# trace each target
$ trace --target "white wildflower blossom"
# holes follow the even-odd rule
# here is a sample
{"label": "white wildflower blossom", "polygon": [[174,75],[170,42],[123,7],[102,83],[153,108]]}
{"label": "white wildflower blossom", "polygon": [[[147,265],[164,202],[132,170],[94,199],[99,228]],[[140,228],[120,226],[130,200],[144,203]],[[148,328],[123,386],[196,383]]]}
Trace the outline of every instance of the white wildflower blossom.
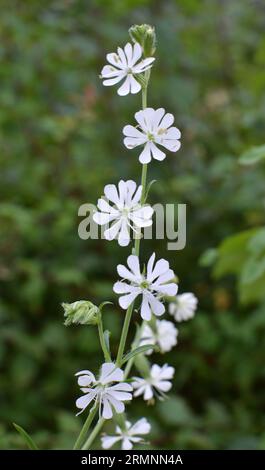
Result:
{"label": "white wildflower blossom", "polygon": [[101,368],[100,376],[97,380],[91,371],[85,370],[81,371],[76,374],[78,377],[78,383],[84,395],[76,400],[76,406],[82,410],[79,414],[83,412],[91,402],[96,401],[99,403],[99,411],[103,418],[108,419],[112,418],[114,410],[118,414],[124,412],[125,408],[123,401],[128,401],[132,399],[132,387],[130,384],[123,382],[124,378],[124,374],[122,370],[116,367],[114,363],[104,363]]}
{"label": "white wildflower blossom", "polygon": [[110,449],[116,442],[121,442],[121,450],[131,450],[134,444],[138,444],[143,442],[143,436],[149,433],[151,429],[151,425],[149,423],[146,418],[142,418],[132,425],[129,421],[125,421],[125,429],[122,429],[118,426],[115,427],[116,435],[112,436],[110,435],[106,435],[101,438],[102,448],[105,449]]}
{"label": "white wildflower blossom", "polygon": [[160,259],[154,265],[155,259],[155,252],[148,261],[146,274],[141,273],[140,269],[139,258],[135,255],[131,255],[127,258],[127,262],[129,269],[123,265],[118,265],[117,270],[121,278],[130,282],[119,281],[114,284],[113,289],[115,293],[120,294],[119,303],[122,309],[127,309],[132,302],[141,294],[142,300],[140,313],[142,318],[148,321],[151,319],[152,313],[157,316],[161,316],[165,312],[165,308],[161,300],[166,296],[172,296],[176,295],[178,287],[174,281],[174,273],[169,267],[169,263],[164,259]]}
{"label": "white wildflower blossom", "polygon": [[[154,345],[158,345],[160,350],[162,353],[170,351],[177,343],[177,339],[178,331],[174,324],[172,322],[165,320],[156,320],[155,327],[151,326],[148,324],[144,324],[139,345],[140,346],[151,344]],[[148,355],[152,354],[152,350],[149,350],[144,353]]]}
{"label": "white wildflower blossom", "polygon": [[150,376],[145,378],[135,377],[133,379],[132,385],[134,389],[134,396],[137,397],[143,394],[143,399],[147,401],[151,400],[156,394],[160,399],[164,397],[166,392],[168,392],[172,387],[171,381],[173,377],[175,370],[174,368],[166,364],[161,367],[155,363],[151,368],[150,372]]}
{"label": "white wildflower blossom", "polygon": [[197,309],[198,300],[194,294],[192,293],[183,293],[185,294],[177,295],[175,301],[170,303],[169,306],[169,313],[174,316],[175,320],[178,322],[185,321],[190,319],[194,317],[196,309]]}
{"label": "white wildflower blossom", "polygon": [[141,205],[140,201],[142,193],[142,186],[137,187],[136,183],[131,180],[125,181],[121,180],[118,184],[118,187],[112,184],[106,185],[104,189],[105,199],[101,198],[99,199],[97,204],[99,212],[94,213],[93,220],[100,225],[107,225],[108,227],[104,232],[105,238],[110,241],[118,237],[118,242],[120,246],[127,246],[130,241],[130,228],[136,233],[139,233],[140,229],[152,225],[152,221],[153,209],[148,205]]}
{"label": "white wildflower blossom", "polygon": [[127,43],[124,48],[118,47],[117,53],[109,53],[106,57],[109,64],[104,66],[101,72],[101,77],[103,80],[103,85],[110,86],[117,84],[124,79],[123,83],[117,91],[120,96],[124,96],[130,93],[135,94],[141,90],[141,85],[135,77],[149,69],[154,61],[154,57],[149,57],[141,60],[143,52],[139,43],[131,44],[132,43]]}
{"label": "white wildflower blossom", "polygon": [[173,115],[165,112],[163,108],[156,109],[150,108],[146,108],[137,112],[134,116],[139,126],[126,125],[123,129],[123,133],[125,136],[124,143],[127,148],[131,149],[141,145],[145,145],[139,157],[139,161],[143,164],[149,163],[152,158],[162,161],[167,156],[157,145],[161,146],[172,152],[178,151],[181,145],[179,140],[181,136],[181,134],[178,128],[172,126],[174,119]]}

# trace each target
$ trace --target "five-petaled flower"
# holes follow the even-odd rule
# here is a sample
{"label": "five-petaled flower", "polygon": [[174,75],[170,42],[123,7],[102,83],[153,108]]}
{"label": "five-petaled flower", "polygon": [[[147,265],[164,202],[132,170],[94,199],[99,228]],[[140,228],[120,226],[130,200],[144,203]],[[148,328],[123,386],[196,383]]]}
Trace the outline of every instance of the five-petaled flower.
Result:
{"label": "five-petaled flower", "polygon": [[[141,205],[140,201],[142,193],[142,186],[137,187],[135,182],[131,180],[125,181],[121,180],[118,184],[118,188],[112,184],[106,185],[104,189],[105,199],[101,198],[98,201],[97,205],[100,212],[94,213],[93,220],[100,225],[108,225],[108,228],[104,231],[104,235],[107,240],[112,240],[118,237],[118,243],[122,246],[127,246],[130,241],[130,227],[137,235],[141,228],[150,226],[152,222],[153,209],[148,205]],[[109,204],[108,199],[113,205]]]}
{"label": "five-petaled flower", "polygon": [[146,418],[142,418],[132,425],[127,419],[124,424],[124,430],[119,426],[115,427],[116,436],[106,435],[101,438],[102,448],[107,449],[111,448],[117,442],[121,441],[121,446],[122,450],[130,450],[133,448],[133,444],[142,443],[144,437],[140,437],[149,433],[151,429],[151,425],[149,423]]}
{"label": "five-petaled flower", "polygon": [[186,293],[176,296],[176,297],[175,301],[170,303],[169,306],[169,313],[174,316],[174,317],[177,322],[186,321],[194,317],[196,309],[197,309],[198,300],[194,294],[192,293]]}
{"label": "five-petaled flower", "polygon": [[130,93],[135,94],[141,90],[141,84],[136,80],[135,75],[141,74],[150,68],[155,59],[151,57],[143,59],[139,62],[142,56],[142,49],[139,43],[132,44],[128,42],[123,49],[118,46],[117,53],[109,53],[106,57],[110,65],[105,65],[101,72],[101,77],[103,80],[103,85],[110,86],[117,84],[123,79],[126,79],[118,91],[119,96],[124,96]]}
{"label": "five-petaled flower", "polygon": [[143,394],[143,399],[147,401],[151,400],[156,394],[159,399],[165,398],[165,392],[167,392],[172,388],[172,384],[170,380],[172,380],[175,370],[174,368],[165,364],[161,368],[158,364],[153,364],[150,370],[150,375],[144,378],[136,377],[132,378],[135,380],[131,383],[134,389],[134,396],[137,397]]}
{"label": "five-petaled flower", "polygon": [[[178,330],[172,322],[165,320],[156,320],[155,325],[144,324],[142,329],[140,341],[139,346],[147,345],[151,344],[159,346],[160,352],[164,353],[169,351],[177,344],[177,340]],[[152,350],[147,350],[144,354],[150,355],[152,352]]]}
{"label": "five-petaled flower", "polygon": [[123,265],[118,265],[117,270],[120,277],[130,282],[119,281],[114,284],[113,289],[115,293],[122,294],[118,301],[122,309],[127,309],[138,296],[142,295],[141,311],[140,312],[142,318],[148,321],[151,319],[152,313],[157,316],[161,316],[165,312],[165,308],[161,300],[165,296],[172,296],[176,295],[178,287],[174,281],[174,273],[169,267],[169,263],[164,259],[160,259],[154,265],[155,259],[155,252],[149,259],[147,266],[146,274],[140,272],[139,258],[135,255],[131,255],[127,258],[127,262],[129,269]]}
{"label": "five-petaled flower", "polygon": [[123,382],[124,378],[124,374],[122,370],[116,367],[114,363],[104,363],[101,368],[101,370],[98,380],[89,370],[84,370],[77,373],[78,379],[78,383],[84,395],[76,400],[76,407],[82,409],[78,414],[82,413],[92,401],[97,401],[99,405],[99,412],[103,417],[105,419],[110,419],[113,415],[113,410],[117,413],[123,413],[125,409],[124,402],[132,399],[132,387],[130,384]]}
{"label": "five-petaled flower", "polygon": [[128,150],[144,144],[144,148],[139,157],[139,161],[143,164],[149,163],[152,157],[157,160],[163,161],[166,156],[167,155],[156,146],[160,145],[164,147],[168,150],[174,152],[178,151],[181,145],[179,140],[181,136],[179,129],[175,127],[171,127],[174,121],[173,115],[165,112],[163,108],[155,109],[151,108],[147,108],[136,112],[135,116],[138,126],[126,125],[123,129],[123,133],[125,136],[124,143]]}

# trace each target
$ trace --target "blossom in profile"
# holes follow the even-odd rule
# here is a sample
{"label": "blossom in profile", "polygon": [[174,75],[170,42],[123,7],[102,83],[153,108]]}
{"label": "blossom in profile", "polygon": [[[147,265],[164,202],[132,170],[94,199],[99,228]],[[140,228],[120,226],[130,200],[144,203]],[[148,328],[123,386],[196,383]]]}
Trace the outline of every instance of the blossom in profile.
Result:
{"label": "blossom in profile", "polygon": [[192,293],[182,293],[184,294],[177,295],[175,301],[170,303],[169,306],[169,313],[174,316],[174,317],[177,322],[186,321],[194,317],[196,309],[197,309],[198,300],[194,294]]}
{"label": "blossom in profile", "polygon": [[93,221],[100,225],[108,225],[104,232],[105,238],[110,241],[117,238],[120,246],[127,246],[130,241],[130,229],[137,234],[140,232],[141,228],[151,226],[152,224],[152,220],[153,210],[150,205],[141,205],[140,203],[142,192],[142,186],[137,187],[136,183],[131,180],[125,181],[121,180],[118,184],[118,187],[112,184],[106,185],[104,189],[105,199],[101,198],[97,202],[98,212],[93,213]]}
{"label": "blossom in profile", "polygon": [[160,399],[165,397],[165,393],[169,391],[172,387],[172,380],[175,370],[174,368],[165,364],[161,368],[158,364],[153,364],[150,370],[150,375],[144,378],[136,377],[133,378],[132,385],[134,389],[134,396],[137,397],[143,394],[143,399],[147,401],[151,400],[155,395]]}
{"label": "blossom in profile", "polygon": [[181,145],[180,141],[181,133],[179,129],[175,127],[171,127],[174,121],[174,116],[169,113],[165,113],[165,108],[154,109],[149,107],[139,111],[134,115],[137,122],[137,126],[127,125],[123,128],[124,139],[124,143],[127,148],[130,149],[140,146],[144,146],[138,160],[143,164],[149,163],[152,158],[160,161],[164,160],[166,156],[165,152],[159,148],[160,146],[172,152],[178,151]]}
{"label": "blossom in profile", "polygon": [[128,42],[123,49],[119,46],[116,53],[109,53],[106,57],[109,64],[104,66],[101,72],[101,77],[103,80],[103,85],[108,86],[115,85],[124,79],[123,84],[119,87],[117,92],[120,96],[124,96],[130,93],[135,94],[141,90],[141,85],[135,77],[149,69],[152,65],[155,59],[154,57],[150,57],[142,59],[143,51],[139,43],[132,44]]}
{"label": "blossom in profile", "polygon": [[148,262],[145,274],[140,271],[139,257],[135,255],[130,255],[127,259],[128,268],[123,265],[118,265],[117,269],[118,273],[123,280],[115,283],[113,287],[114,292],[121,295],[119,298],[119,304],[125,311],[138,296],[142,297],[140,313],[142,318],[147,321],[151,320],[152,314],[160,316],[166,311],[162,301],[164,296],[173,296],[177,294],[178,287],[174,280],[174,273],[169,267],[169,263],[165,259],[161,259],[155,262],[155,253],[153,253]]}
{"label": "blossom in profile", "polygon": [[[164,353],[169,351],[177,344],[177,340],[178,330],[172,322],[165,320],[156,320],[155,325],[149,326],[149,324],[145,323],[142,330],[139,346],[148,345],[158,345],[160,352]],[[148,350],[144,353],[148,355],[152,354],[152,350]]]}
{"label": "blossom in profile", "polygon": [[101,368],[101,371],[98,379],[96,379],[93,373],[87,370],[80,371],[76,375],[78,378],[78,383],[84,395],[77,399],[76,404],[77,408],[82,409],[78,414],[82,413],[87,408],[90,403],[97,401],[99,405],[99,412],[103,417],[104,419],[108,419],[112,418],[114,412],[118,413],[123,413],[125,409],[124,402],[132,399],[132,386],[124,381],[124,373],[120,368],[116,367],[114,363],[104,363]]}
{"label": "blossom in profile", "polygon": [[125,428],[122,430],[120,426],[116,426],[115,431],[116,431],[115,435],[105,435],[101,438],[102,448],[105,449],[109,449],[118,442],[121,442],[121,450],[131,450],[134,444],[144,443],[142,435],[143,436],[149,433],[151,429],[151,425],[149,423],[146,418],[142,418],[132,425],[129,421],[125,420]]}

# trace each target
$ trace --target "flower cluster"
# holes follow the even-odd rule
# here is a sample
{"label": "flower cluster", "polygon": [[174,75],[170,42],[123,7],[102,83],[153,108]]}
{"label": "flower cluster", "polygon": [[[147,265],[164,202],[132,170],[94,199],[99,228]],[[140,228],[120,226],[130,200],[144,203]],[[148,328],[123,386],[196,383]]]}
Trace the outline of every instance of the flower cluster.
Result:
{"label": "flower cluster", "polygon": [[[154,109],[146,106],[146,91],[154,58],[156,40],[153,28],[147,25],[134,26],[129,30],[134,44],[127,43],[124,48],[118,47],[117,52],[107,54],[108,65],[104,66],[101,72],[104,86],[111,86],[123,82],[117,91],[120,96],[138,93],[142,88],[143,96],[143,108],[135,113],[136,126],[127,125],[123,128],[124,144],[127,149],[141,148],[139,160],[142,165],[142,183],[138,186],[134,180],[121,180],[116,184],[107,184],[104,189],[104,195],[97,201],[97,210],[93,215],[94,222],[103,227],[105,239],[109,241],[117,240],[119,245],[125,247],[131,243],[131,232],[137,237],[126,264],[119,264],[116,271],[121,279],[114,283],[113,290],[119,297],[118,301],[122,310],[126,310],[124,326],[122,332],[116,361],[112,363],[108,336],[103,329],[101,311],[93,308],[93,304],[83,301],[64,306],[68,324],[77,322],[86,324],[93,323],[98,325],[100,340],[105,359],[97,378],[89,369],[77,372],[78,382],[83,395],[77,399],[76,404],[81,413],[91,404],[91,420],[97,411],[104,420],[114,419],[116,423],[114,435],[103,435],[101,439],[102,447],[107,450],[119,442],[123,450],[132,449],[134,444],[143,443],[143,437],[150,432],[151,427],[145,417],[133,424],[124,417],[125,404],[131,401],[133,397],[141,397],[149,403],[154,403],[155,398],[162,399],[172,388],[174,368],[167,364],[151,364],[149,360],[155,345],[155,350],[164,353],[169,351],[177,344],[178,330],[173,322],[160,318],[167,312],[166,303],[169,302],[168,312],[178,322],[192,318],[197,307],[197,298],[191,293],[178,294],[178,288],[176,277],[167,260],[159,259],[154,252],[144,265],[139,259],[141,230],[152,225],[153,208],[146,203],[146,177],[147,167],[151,160],[163,161],[166,156],[166,151],[175,152],[179,151],[181,134],[178,128],[173,126],[174,117],[163,108]],[[136,311],[143,321],[136,334],[131,353],[124,356],[124,351],[132,313]],[[134,364],[139,374],[128,380],[128,374]],[[120,368],[127,362],[124,371]]]}

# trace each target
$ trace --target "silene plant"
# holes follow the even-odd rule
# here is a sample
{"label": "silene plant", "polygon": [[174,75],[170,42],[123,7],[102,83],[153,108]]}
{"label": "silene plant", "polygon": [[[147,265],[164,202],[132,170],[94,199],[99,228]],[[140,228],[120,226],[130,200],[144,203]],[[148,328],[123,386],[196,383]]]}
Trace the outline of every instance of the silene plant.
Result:
{"label": "silene plant", "polygon": [[[157,400],[164,400],[171,389],[175,369],[167,363],[153,364],[150,359],[153,352],[166,353],[177,345],[178,331],[174,322],[163,319],[167,309],[175,322],[185,321],[193,317],[197,306],[197,298],[191,293],[178,294],[177,279],[167,260],[158,258],[154,252],[148,260],[140,260],[140,248],[142,229],[152,225],[153,208],[146,202],[150,186],[147,182],[147,170],[153,159],[162,162],[166,157],[167,152],[175,152],[179,151],[181,132],[174,125],[174,117],[163,108],[152,108],[147,105],[147,92],[150,81],[151,71],[155,64],[156,41],[154,28],[148,25],[136,25],[129,28],[130,40],[124,47],[118,47],[117,52],[108,53],[106,57],[108,63],[102,68],[101,77],[104,86],[116,86],[118,95],[124,96],[141,92],[142,98],[141,108],[134,115],[136,121],[123,127],[124,144],[127,149],[139,148],[139,160],[141,171],[141,185],[132,180],[120,180],[118,184],[107,184],[104,189],[104,196],[98,200],[97,207],[93,217],[95,222],[103,227],[105,240],[116,240],[121,247],[132,245],[131,253],[127,259],[126,265],[120,264],[116,267],[117,275],[113,288],[124,316],[117,356],[113,357],[110,346],[110,332],[104,330],[102,309],[107,307],[108,301],[97,306],[86,300],[79,300],[73,303],[63,304],[65,321],[65,325],[79,324],[95,326],[98,330],[99,340],[104,359],[97,370],[81,370],[76,373],[77,384],[80,388],[80,395],[76,401],[77,415],[83,413],[86,417],[82,428],[73,449],[89,449],[100,433],[102,449],[109,449],[116,445],[127,451],[139,444],[143,444],[150,440],[151,426],[146,417],[142,417],[133,423],[128,416],[134,400],[141,399],[153,406]],[[139,317],[132,345],[128,346],[127,339],[133,312]],[[34,448],[33,442],[23,429],[17,426],[17,430],[23,434],[30,446]],[[113,429],[110,434],[104,434],[104,423],[111,421]]]}

